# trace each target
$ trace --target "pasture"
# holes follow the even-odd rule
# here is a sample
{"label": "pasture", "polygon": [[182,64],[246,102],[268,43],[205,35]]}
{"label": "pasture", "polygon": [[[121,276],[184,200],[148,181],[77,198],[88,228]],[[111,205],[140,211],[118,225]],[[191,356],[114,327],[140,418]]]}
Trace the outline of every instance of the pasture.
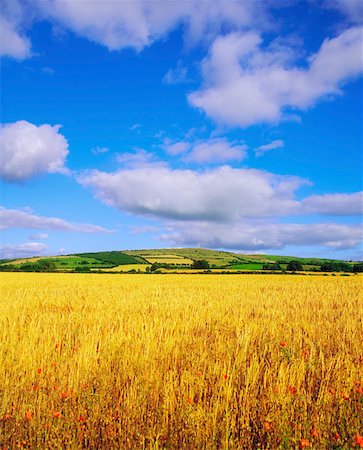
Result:
{"label": "pasture", "polygon": [[281,449],[315,448],[350,449],[363,445],[363,379],[362,333],[363,305],[361,297],[362,277],[278,275],[149,275],[0,273],[0,380],[0,448],[63,449],[99,448],[106,449]]}

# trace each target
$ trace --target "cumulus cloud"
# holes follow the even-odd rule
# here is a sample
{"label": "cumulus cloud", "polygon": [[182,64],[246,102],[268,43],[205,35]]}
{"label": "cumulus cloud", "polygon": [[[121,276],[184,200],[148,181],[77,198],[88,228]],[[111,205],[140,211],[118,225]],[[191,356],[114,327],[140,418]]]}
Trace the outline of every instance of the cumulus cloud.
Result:
{"label": "cumulus cloud", "polygon": [[260,146],[255,149],[255,153],[256,157],[262,156],[262,155],[271,150],[281,148],[285,145],[284,144],[283,140],[275,140],[271,142],[271,143],[263,145]]}
{"label": "cumulus cloud", "polygon": [[363,192],[355,192],[357,193],[345,194],[338,193],[334,194],[317,195],[309,196],[301,201],[303,213],[316,213],[325,215],[348,216],[359,215],[363,214]]}
{"label": "cumulus cloud", "polygon": [[71,231],[91,233],[109,233],[111,231],[99,226],[88,224],[71,223],[59,218],[39,216],[25,211],[0,207],[0,230],[14,229],[18,228],[33,229],[41,229],[65,231]]}
{"label": "cumulus cloud", "polygon": [[181,24],[185,26],[189,42],[205,37],[216,35],[226,23],[233,28],[240,29],[257,20],[264,21],[263,7],[257,2],[245,2],[234,0],[226,2],[222,0],[207,0],[202,2],[195,0],[177,2],[173,1],[163,1],[133,0],[132,2],[110,1],[38,0],[36,4],[39,9],[46,18],[80,35],[105,46],[110,50],[117,50],[127,47],[131,47],[139,50],[161,38]]}
{"label": "cumulus cloud", "polygon": [[176,223],[168,225],[168,231],[160,236],[160,240],[172,242],[176,246],[200,246],[210,248],[221,248],[250,251],[258,250],[281,249],[287,246],[322,246],[333,249],[344,249],[356,247],[362,240],[362,227],[355,225],[345,225],[330,223],[300,224],[290,223],[275,224],[263,223],[249,223],[213,224],[206,222],[195,222],[191,223]]}
{"label": "cumulus cloud", "polygon": [[362,73],[363,69],[362,42],[362,27],[353,27],[343,32],[337,37],[325,40],[316,54],[312,55],[306,63],[307,67],[302,67],[294,63],[294,54],[290,48],[279,45],[272,45],[262,49],[262,38],[258,33],[252,32],[243,34],[235,32],[217,38],[213,44],[209,54],[202,64],[204,86],[199,90],[191,93],[188,97],[190,104],[201,109],[216,121],[227,125],[245,127],[261,122],[279,122],[287,109],[302,110],[312,106],[322,97],[339,94],[341,85]]}
{"label": "cumulus cloud", "polygon": [[28,242],[21,244],[11,244],[0,246],[0,255],[1,259],[13,259],[32,256],[37,255],[42,255],[47,248],[46,244],[34,242]]}
{"label": "cumulus cloud", "polygon": [[60,125],[53,126],[46,124],[38,126],[23,120],[17,122],[3,125],[0,128],[0,177],[9,182],[20,182],[40,174],[47,173],[68,173],[64,165],[68,152],[68,143],[64,136],[59,133]]}
{"label": "cumulus cloud", "polygon": [[307,182],[297,177],[284,177],[253,169],[234,169],[228,166],[219,167],[212,170],[196,171],[178,169],[174,170],[164,166],[151,166],[132,169],[122,169],[112,174],[95,170],[82,175],[77,179],[83,186],[92,188],[96,197],[108,204],[116,207],[121,210],[137,214],[168,218],[168,219],[226,221],[241,217],[260,217],[278,215],[293,211],[299,205],[294,199],[295,190]]}
{"label": "cumulus cloud", "polygon": [[151,164],[144,167],[124,168],[112,173],[97,171],[87,172],[78,177],[78,183],[93,190],[95,197],[107,204],[125,212],[160,219],[166,230],[159,238],[178,246],[192,246],[199,245],[212,248],[225,248],[247,250],[279,249],[292,245],[317,245],[335,249],[344,248],[352,248],[358,245],[362,238],[362,230],[360,225],[345,225],[334,223],[279,223],[282,218],[311,215],[330,216],[354,216],[361,211],[362,193],[316,195],[297,200],[297,192],[300,187],[309,184],[307,180],[290,176],[282,176],[254,169],[238,169],[225,166],[201,171],[193,170],[172,169],[166,166],[156,166]]}

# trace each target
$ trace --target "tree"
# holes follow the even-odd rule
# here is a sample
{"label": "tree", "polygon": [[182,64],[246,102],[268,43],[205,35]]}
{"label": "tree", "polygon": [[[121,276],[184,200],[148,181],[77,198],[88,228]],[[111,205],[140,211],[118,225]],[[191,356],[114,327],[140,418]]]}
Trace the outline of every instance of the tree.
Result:
{"label": "tree", "polygon": [[279,263],[275,262],[277,263],[268,263],[264,264],[262,269],[265,270],[280,270],[282,269]]}
{"label": "tree", "polygon": [[358,263],[353,266],[353,270],[355,273],[362,272],[363,272],[363,263]]}
{"label": "tree", "polygon": [[205,260],[195,260],[192,265],[191,268],[194,269],[208,269],[210,268],[209,263]]}
{"label": "tree", "polygon": [[287,268],[288,271],[294,271],[292,272],[298,271],[302,271],[303,269],[303,267],[300,261],[294,260],[293,260],[288,263]]}

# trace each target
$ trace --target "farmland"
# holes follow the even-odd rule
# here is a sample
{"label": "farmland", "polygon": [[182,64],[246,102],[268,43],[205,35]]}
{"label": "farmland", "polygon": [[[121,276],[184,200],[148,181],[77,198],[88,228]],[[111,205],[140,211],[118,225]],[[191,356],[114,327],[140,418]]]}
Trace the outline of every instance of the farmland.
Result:
{"label": "farmland", "polygon": [[[122,273],[126,272],[133,273],[137,272],[148,273],[152,272],[169,273],[191,272],[203,268],[209,272],[243,272],[247,273],[254,272],[290,272],[294,271],[315,272],[346,272],[351,273],[363,271],[363,262],[355,263],[351,261],[330,260],[318,258],[300,258],[292,256],[282,256],[245,254],[197,248],[174,248],[170,249],[157,249],[92,252],[69,255],[35,257],[12,260],[0,260],[0,271],[53,272],[99,272]],[[290,262],[297,262],[298,268],[293,269],[289,268]],[[204,263],[201,267],[195,266],[200,261]]]}
{"label": "farmland", "polygon": [[126,275],[15,273],[0,273],[0,332],[1,336],[0,359],[0,448],[202,449],[296,449],[304,447],[346,449],[358,448],[362,433],[363,382],[362,335],[363,305],[361,299],[362,277],[358,275],[346,277],[271,275],[267,276],[199,275]]}

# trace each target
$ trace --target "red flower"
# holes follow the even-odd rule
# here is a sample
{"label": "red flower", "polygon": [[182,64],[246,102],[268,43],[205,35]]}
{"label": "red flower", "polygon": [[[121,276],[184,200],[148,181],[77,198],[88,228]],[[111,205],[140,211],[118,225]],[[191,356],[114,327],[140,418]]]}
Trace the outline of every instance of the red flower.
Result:
{"label": "red flower", "polygon": [[62,391],[61,397],[62,399],[66,399],[68,396],[67,392],[65,390],[63,393]]}
{"label": "red flower", "polygon": [[62,417],[62,413],[58,411],[54,411],[53,413],[53,417],[59,419]]}
{"label": "red flower", "polygon": [[227,380],[228,379],[228,375],[226,374],[223,375],[224,380]]}
{"label": "red flower", "polygon": [[41,374],[42,372],[42,368],[38,368],[37,370],[38,374]]}
{"label": "red flower", "polygon": [[289,392],[293,395],[295,395],[297,392],[296,388],[292,386],[289,386]]}
{"label": "red flower", "polygon": [[29,421],[31,421],[33,417],[32,412],[28,410],[25,414],[26,419]]}
{"label": "red flower", "polygon": [[86,422],[85,421],[85,417],[81,415],[78,417],[78,421],[82,423]]}
{"label": "red flower", "polygon": [[356,445],[357,446],[361,448],[363,448],[363,436],[357,435],[354,437],[354,441]]}
{"label": "red flower", "polygon": [[280,347],[286,347],[287,345],[286,341],[282,341],[280,345],[282,346]]}

